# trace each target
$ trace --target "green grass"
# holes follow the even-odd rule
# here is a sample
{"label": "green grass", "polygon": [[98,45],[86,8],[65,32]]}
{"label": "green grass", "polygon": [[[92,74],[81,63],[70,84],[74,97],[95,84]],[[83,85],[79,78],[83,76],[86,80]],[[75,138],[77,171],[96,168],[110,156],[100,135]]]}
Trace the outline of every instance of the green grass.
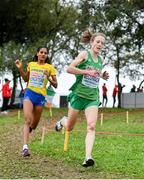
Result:
{"label": "green grass", "polygon": [[[144,113],[140,110],[129,110],[129,124],[126,124],[126,110],[116,109],[113,112],[112,109],[102,110],[99,111],[104,113],[104,122],[102,127],[100,124],[100,119],[98,120],[97,125],[96,132],[106,132],[121,133],[116,135],[109,135],[105,134],[101,135],[97,134],[95,144],[93,150],[93,157],[96,161],[96,166],[89,171],[99,171],[105,174],[118,174],[118,178],[120,173],[122,175],[125,177],[132,178],[143,178],[144,166],[144,136],[128,136],[128,134],[137,134],[144,133]],[[64,134],[60,133],[57,133],[53,131],[48,131],[45,136],[45,140],[43,145],[40,144],[40,136],[35,139],[31,144],[31,149],[36,152],[43,154],[57,160],[61,160],[66,163],[73,166],[80,166],[84,159],[85,155],[85,147],[86,123],[83,118],[81,121],[77,123],[74,129],[70,134],[68,147],[68,151],[66,152],[63,151],[64,138]],[[54,111],[54,117],[56,118],[59,114],[59,109]],[[66,110],[61,108],[60,114],[66,115]]]}
{"label": "green grass", "polygon": [[[92,168],[88,168],[89,173],[99,172],[99,178],[110,178],[112,173],[115,178],[137,178],[139,179],[144,178],[144,136],[130,136],[130,134],[144,134],[144,113],[142,109],[129,109],[129,124],[126,123],[126,109],[118,109],[100,109],[99,116],[96,127],[96,132],[111,132],[115,134],[96,134],[96,138],[93,150],[93,157],[96,161],[96,165]],[[61,118],[63,115],[67,115],[67,109],[63,108],[59,109],[53,109],[53,121],[50,122],[51,128],[50,128],[48,123],[48,129],[46,133],[43,146],[41,143],[41,126],[49,121],[49,114],[47,109],[43,110],[42,120],[36,131],[34,134],[34,139],[30,141],[30,148],[33,152],[50,157],[53,159],[63,162],[69,166],[75,167],[76,166],[82,171],[81,163],[83,162],[85,155],[85,147],[86,123],[85,118],[83,112],[80,113],[77,123],[73,131],[70,133],[69,138],[68,151],[66,152],[63,151],[64,141],[64,134],[60,133],[56,133],[54,130],[54,125],[57,119]],[[21,113],[22,116],[20,120],[18,120],[17,115],[17,111],[16,111],[7,116],[4,115],[0,117],[0,133],[2,137],[7,128],[8,123],[13,129],[16,124],[23,126],[23,114]],[[104,113],[104,117],[103,126],[100,125],[100,113]],[[92,178],[97,178],[95,177],[92,176]]]}

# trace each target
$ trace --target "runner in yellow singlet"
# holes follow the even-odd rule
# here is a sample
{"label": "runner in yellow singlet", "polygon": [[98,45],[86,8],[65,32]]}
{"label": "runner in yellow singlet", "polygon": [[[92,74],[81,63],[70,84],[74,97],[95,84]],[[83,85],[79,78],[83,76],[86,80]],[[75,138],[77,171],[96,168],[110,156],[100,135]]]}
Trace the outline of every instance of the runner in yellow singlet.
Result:
{"label": "runner in yellow singlet", "polygon": [[25,82],[29,82],[28,83],[27,89],[24,95],[23,107],[24,115],[25,122],[23,130],[23,150],[22,152],[24,157],[29,156],[30,156],[30,153],[28,147],[29,134],[32,130],[36,128],[39,122],[42,112],[43,107],[45,102],[46,90],[46,86],[48,82],[56,88],[57,86],[56,71],[54,67],[50,64],[47,63],[48,57],[48,48],[46,47],[42,47],[38,48],[37,53],[34,58],[35,62],[30,62],[28,65],[27,70],[28,71],[24,72],[22,64],[22,61],[18,59],[15,62],[15,63],[21,75]]}

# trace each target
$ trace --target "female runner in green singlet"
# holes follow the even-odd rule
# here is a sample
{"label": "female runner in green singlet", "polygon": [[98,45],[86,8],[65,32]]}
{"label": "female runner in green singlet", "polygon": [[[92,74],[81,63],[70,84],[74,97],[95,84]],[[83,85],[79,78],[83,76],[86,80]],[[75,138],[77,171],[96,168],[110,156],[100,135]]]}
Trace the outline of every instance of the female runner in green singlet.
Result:
{"label": "female runner in green singlet", "polygon": [[85,43],[90,44],[90,49],[85,50],[79,53],[78,55],[69,66],[67,70],[68,73],[75,74],[76,76],[76,81],[73,85],[70,90],[72,91],[69,96],[68,98],[70,102],[70,107],[68,113],[68,118],[63,118],[59,121],[57,122],[55,127],[56,131],[60,131],[61,130],[63,126],[69,131],[72,130],[75,123],[77,119],[78,112],[84,109],[87,122],[87,133],[85,141],[86,155],[85,159],[82,165],[85,167],[92,166],[94,165],[94,161],[92,157],[92,152],[93,146],[95,139],[95,128],[98,115],[98,107],[100,102],[99,99],[99,82],[100,78],[102,78],[106,81],[109,77],[109,76],[107,72],[102,73],[103,64],[103,60],[99,53],[103,47],[105,42],[105,35],[102,33],[93,33],[88,30],[83,33],[82,40],[82,42]]}

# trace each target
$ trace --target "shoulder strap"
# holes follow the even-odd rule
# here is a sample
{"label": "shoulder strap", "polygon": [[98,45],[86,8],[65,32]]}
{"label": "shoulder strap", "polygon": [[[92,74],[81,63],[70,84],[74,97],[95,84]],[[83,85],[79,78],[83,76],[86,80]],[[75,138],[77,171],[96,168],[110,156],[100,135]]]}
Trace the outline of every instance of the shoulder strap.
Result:
{"label": "shoulder strap", "polygon": [[102,58],[99,54],[98,56],[98,61],[99,61],[103,64]]}
{"label": "shoulder strap", "polygon": [[88,54],[88,58],[91,58],[91,55],[88,49],[86,49],[86,50]]}

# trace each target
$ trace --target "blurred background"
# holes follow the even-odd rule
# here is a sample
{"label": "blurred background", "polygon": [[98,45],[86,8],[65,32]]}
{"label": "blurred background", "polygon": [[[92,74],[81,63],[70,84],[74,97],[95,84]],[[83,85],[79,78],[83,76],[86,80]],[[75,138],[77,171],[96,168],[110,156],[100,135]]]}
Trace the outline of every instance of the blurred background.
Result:
{"label": "blurred background", "polygon": [[[78,53],[81,50],[88,47],[83,45],[80,41],[81,35],[87,28],[91,28],[95,32],[102,32],[106,34],[106,44],[101,54],[105,60],[104,70],[108,71],[110,75],[110,79],[106,82],[108,97],[107,107],[112,107],[112,95],[115,84],[117,84],[119,89],[117,97],[116,107],[121,107],[121,94],[131,92],[132,85],[136,86],[135,92],[139,92],[140,88],[142,92],[144,77],[143,67],[144,69],[144,0],[62,0],[4,0],[0,2],[0,91],[4,82],[4,78],[8,78],[11,80],[10,85],[12,89],[12,95],[10,103],[11,106],[16,103],[16,99],[19,95],[19,92],[26,87],[26,85],[21,78],[15,66],[14,62],[16,58],[22,59],[26,70],[27,63],[32,60],[38,47],[45,44],[49,49],[49,59],[58,71],[58,80],[59,84],[58,89],[54,90],[56,92],[54,100],[55,106],[58,106],[59,96],[66,96],[69,92],[68,90],[74,81],[75,77],[66,73],[66,69],[67,67]],[[105,81],[101,80],[100,85],[100,96],[102,102],[102,86]],[[1,98],[0,104],[3,102]],[[124,85],[124,88],[120,88]]]}

